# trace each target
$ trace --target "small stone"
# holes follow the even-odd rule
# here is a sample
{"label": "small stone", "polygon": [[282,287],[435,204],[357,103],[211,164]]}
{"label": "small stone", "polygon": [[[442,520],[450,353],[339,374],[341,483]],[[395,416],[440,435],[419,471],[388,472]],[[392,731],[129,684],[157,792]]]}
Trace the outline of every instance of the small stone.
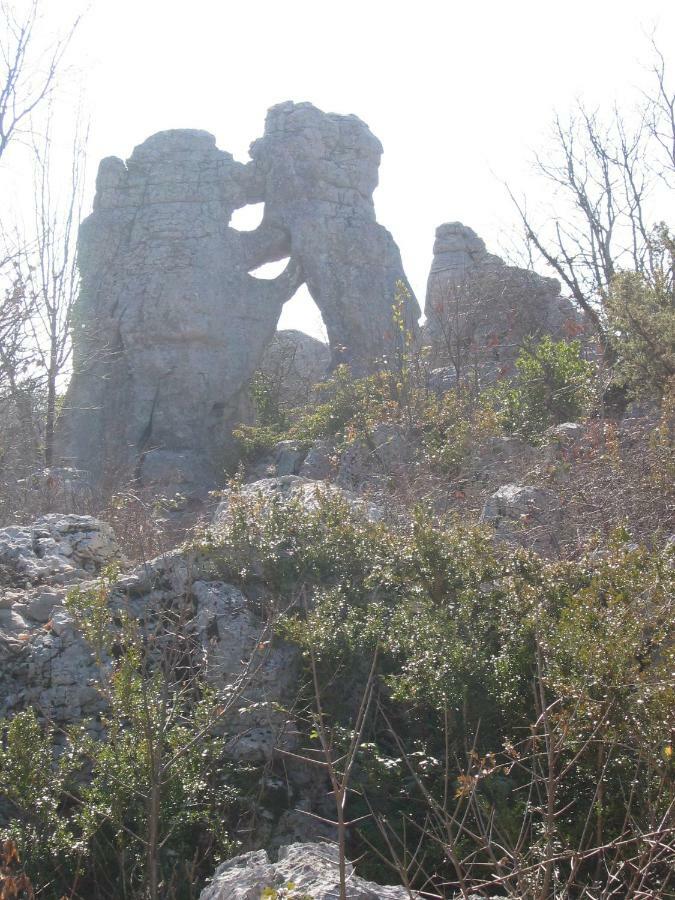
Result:
{"label": "small stone", "polygon": [[54,592],[44,592],[39,595],[29,600],[27,604],[27,616],[38,623],[45,623],[50,620],[52,609],[61,602],[61,596]]}
{"label": "small stone", "polygon": [[74,629],[75,625],[75,619],[64,609],[59,609],[54,614],[51,620],[51,628],[54,634],[61,637]]}

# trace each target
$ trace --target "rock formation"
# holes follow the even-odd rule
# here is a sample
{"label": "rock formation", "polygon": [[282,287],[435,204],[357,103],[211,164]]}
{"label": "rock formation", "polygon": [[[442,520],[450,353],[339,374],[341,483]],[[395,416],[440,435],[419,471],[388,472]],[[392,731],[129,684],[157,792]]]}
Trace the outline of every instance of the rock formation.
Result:
{"label": "rock formation", "polygon": [[[299,729],[291,711],[297,696],[300,659],[298,647],[273,634],[257,589],[248,592],[222,580],[209,554],[192,547],[173,551],[128,569],[110,525],[90,516],[49,514],[29,526],[11,526],[0,530],[0,724],[32,706],[42,720],[64,726],[84,722],[92,735],[103,735],[107,699],[101,687],[102,674],[114,671],[116,660],[93,653],[66,603],[68,593],[74,589],[88,590],[105,568],[116,562],[123,570],[107,587],[108,608],[137,622],[151,651],[148,657],[154,664],[167,657],[167,643],[177,639],[169,612],[180,613],[181,639],[189,641],[196,670],[225,703],[230,696],[237,700],[218,722],[227,736],[227,753],[245,764],[266,764],[269,778],[280,780],[286,804],[262,815],[261,832],[269,846],[326,834],[301,810],[315,810],[324,815],[327,790],[323,774],[292,760],[280,759],[279,749],[298,752]],[[371,504],[327,483],[291,476],[262,481],[242,488],[242,496],[260,504],[261,519],[289,503],[310,511],[317,508],[323,496],[341,497],[352,507],[354,514],[376,520],[381,513]],[[217,512],[213,535],[216,547],[228,519],[229,501],[227,492]]]}
{"label": "rock formation", "polygon": [[488,253],[482,239],[470,228],[458,222],[442,224],[436,230],[433,260],[428,280],[425,310],[427,319],[425,330],[428,342],[434,346],[443,362],[451,364],[461,376],[471,367],[477,367],[485,381],[511,373],[519,350],[526,338],[551,334],[557,339],[573,337],[582,331],[576,311],[569,301],[561,297],[559,282],[525,269],[506,265],[498,256]]}
{"label": "rock formation", "polygon": [[377,184],[382,146],[363,122],[354,116],[325,114],[308,103],[295,104],[290,102],[275,106],[267,113],[264,136],[252,144],[251,152],[256,174],[260,181],[260,199],[265,199],[264,225],[288,234],[288,251],[301,267],[306,284],[322,314],[335,360],[347,360],[357,369],[367,369],[390,356],[398,340],[391,313],[399,281],[409,294],[406,311],[407,325],[415,329],[420,312],[405,277],[399,251],[388,231],[376,223],[372,194]]}
{"label": "rock formation", "polygon": [[[298,843],[280,848],[278,861],[273,864],[265,850],[249,852],[231,859],[219,866],[211,882],[201,894],[200,900],[246,900],[250,898],[287,896],[317,900],[334,900],[340,896],[339,860],[337,847],[328,844],[312,843]],[[407,900],[411,893],[402,886],[383,886],[357,877],[351,863],[347,861],[347,895],[350,900]]]}
{"label": "rock formation", "polygon": [[216,146],[213,136],[200,131],[170,131],[155,135],[136,148],[127,163],[110,157],[100,164],[93,214],[81,225],[79,255],[82,285],[74,334],[74,375],[67,395],[60,435],[61,456],[89,472],[95,481],[136,475],[144,482],[178,480],[183,472],[190,481],[210,483],[222,460],[226,423],[235,411],[242,386],[248,381],[266,344],[272,339],[281,307],[301,282],[295,265],[273,282],[253,278],[247,273],[274,255],[270,236],[266,255],[254,234],[238,232],[227,226],[233,211],[248,201],[246,168]]}
{"label": "rock formation", "polygon": [[[382,147],[363,122],[354,117],[326,114],[308,104],[285,103],[269,110],[264,137],[252,144],[252,161],[245,166],[217,147],[211,134],[193,130],[161,131],[136,148],[127,162],[108,157],[100,165],[93,213],[82,225],[78,246],[82,285],[74,334],[74,371],[60,423],[57,448],[61,463],[88,471],[93,481],[105,488],[134,476],[139,483],[187,493],[214,485],[225,463],[232,424],[239,416],[243,392],[273,336],[282,306],[305,281],[325,320],[334,357],[349,360],[359,370],[392,353],[397,339],[391,320],[397,282],[405,282],[399,253],[389,233],[376,223],[372,195]],[[260,228],[241,233],[228,225],[234,209],[264,200],[265,214]],[[284,273],[271,281],[249,274],[263,264],[291,256]],[[412,295],[406,305],[412,325],[420,312]]]}

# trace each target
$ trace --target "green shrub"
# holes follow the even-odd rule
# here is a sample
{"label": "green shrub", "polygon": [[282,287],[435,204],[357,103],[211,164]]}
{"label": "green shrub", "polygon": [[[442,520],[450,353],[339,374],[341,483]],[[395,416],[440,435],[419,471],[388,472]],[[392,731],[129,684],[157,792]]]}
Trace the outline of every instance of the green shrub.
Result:
{"label": "green shrub", "polygon": [[673,282],[673,256],[675,241],[663,225],[650,245],[650,249],[653,259],[662,261],[660,265],[654,265],[651,280],[638,272],[622,272],[615,277],[605,303],[610,343],[616,357],[615,369],[618,379],[626,385],[633,396],[662,397],[675,378],[675,296]]}
{"label": "green shrub", "polygon": [[[76,889],[81,897],[157,897],[161,881],[163,896],[192,897],[192,885],[235,851],[234,826],[244,809],[242,797],[253,789],[255,772],[232,761],[224,749],[229,738],[221,720],[228,701],[209,688],[198,666],[187,667],[180,609],[149,610],[144,624],[110,605],[110,592],[115,573],[109,570],[91,587],[72,590],[66,603],[91,648],[97,667],[97,686],[106,707],[95,732],[86,721],[60,734],[40,724],[32,711],[21,713],[5,726],[0,752],[0,796],[7,815],[0,837],[14,839],[29,877],[41,895],[57,898]],[[155,641],[162,634],[161,650]]]}
{"label": "green shrub", "polygon": [[520,434],[529,440],[537,440],[549,426],[568,421],[576,421],[587,412],[592,396],[593,366],[582,358],[580,341],[553,341],[549,335],[537,343],[529,342],[522,348],[516,361],[516,376],[510,381],[501,383],[494,390],[494,398],[497,406],[499,421],[508,432]]}
{"label": "green shrub", "polygon": [[[635,851],[641,830],[666,815],[673,795],[670,775],[672,710],[675,705],[674,665],[675,573],[672,550],[636,548],[621,534],[603,551],[569,562],[546,562],[523,550],[500,556],[482,530],[436,521],[419,509],[408,524],[372,523],[346,502],[328,496],[313,510],[275,503],[267,513],[254,497],[239,497],[231,524],[214,542],[225,549],[220,561],[226,577],[264,583],[283,596],[284,634],[303,648],[308,667],[314,658],[324,707],[338,754],[341,729],[347,734],[377,648],[377,704],[355,767],[354,796],[348,813],[356,818],[374,808],[404,842],[407,829],[422,834],[432,818],[457,803],[470,831],[481,833],[481,810],[508,844],[527,834],[526,864],[539,872],[550,855],[551,840],[562,855],[557,867],[568,876],[573,855],[625,837],[625,860]],[[373,845],[386,855],[382,834],[371,820],[352,850],[358,854]],[[440,882],[456,877],[436,848],[439,835],[426,842]],[[484,847],[477,849],[465,836],[457,847],[480,866],[493,865]],[[550,779],[555,786],[555,819],[547,821],[541,795]],[[370,855],[365,871],[382,879],[387,875]],[[646,882],[658,886],[662,867],[650,867]],[[592,867],[580,864],[574,878],[592,880]],[[539,802],[524,803],[528,791],[537,793]],[[635,826],[625,830],[626,808]],[[617,872],[626,870],[617,849]],[[556,748],[547,763],[544,746]]]}

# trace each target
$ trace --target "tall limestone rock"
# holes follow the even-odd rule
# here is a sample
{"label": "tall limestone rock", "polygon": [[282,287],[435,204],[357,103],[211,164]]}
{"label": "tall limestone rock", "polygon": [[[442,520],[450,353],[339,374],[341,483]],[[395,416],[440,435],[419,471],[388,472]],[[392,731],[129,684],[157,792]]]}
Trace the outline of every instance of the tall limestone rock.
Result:
{"label": "tall limestone rock", "polygon": [[272,282],[251,277],[248,270],[274,257],[275,239],[269,235],[264,252],[255,234],[238,232],[227,226],[234,210],[248,202],[246,167],[215,147],[215,139],[206,132],[183,130],[158,133],[136,148],[127,163],[111,157],[100,164],[93,212],[82,226],[78,245],[82,285],[74,334],[74,375],[66,398],[59,438],[62,459],[88,471],[95,481],[112,482],[135,475],[148,482],[211,482],[222,464],[228,419],[234,414],[242,387],[249,380],[264,349],[273,336],[281,309],[301,282],[294,265]]}
{"label": "tall limestone rock", "polygon": [[[388,232],[376,223],[372,198],[382,148],[364,124],[354,117],[328,115],[308,104],[283,104],[270,110],[264,137],[252,146],[253,161],[244,165],[216,147],[214,137],[203,131],[179,130],[157,133],[135,149],[127,161],[109,157],[100,164],[93,212],[80,228],[79,255],[82,284],[74,333],[74,371],[57,434],[59,463],[83,469],[104,491],[131,478],[162,491],[200,492],[217,482],[231,446],[231,427],[239,417],[244,392],[274,334],[282,306],[305,280],[323,314],[334,356],[351,360],[357,369],[366,369],[376,356],[390,355],[397,338],[391,323],[396,282],[405,278],[397,248]],[[266,213],[259,229],[240,233],[228,224],[235,209],[264,200]],[[249,274],[262,264],[291,256],[284,273],[267,281]],[[407,303],[415,319],[418,307],[413,298]]]}
{"label": "tall limestone rock", "polygon": [[427,321],[425,328],[426,339],[437,351],[441,360],[466,375],[468,369],[474,368],[485,381],[512,373],[514,362],[525,339],[550,334],[557,339],[573,337],[583,331],[577,312],[571,303],[560,295],[560,282],[522,268],[506,265],[498,256],[488,253],[484,242],[472,229],[458,222],[440,225],[436,231],[433,260],[428,280],[425,310]]}
{"label": "tall limestone rock", "polygon": [[263,224],[288,233],[291,258],[298,262],[311,295],[322,313],[334,361],[348,361],[356,371],[366,371],[383,360],[390,360],[401,336],[394,325],[392,311],[400,281],[405,287],[408,297],[405,307],[406,324],[414,331],[421,312],[406,279],[398,249],[390,233],[376,221],[372,195],[378,183],[378,171],[382,150],[380,142],[358,117],[324,113],[308,103],[285,102],[269,109],[263,137],[253,143],[250,150],[265,206]]}

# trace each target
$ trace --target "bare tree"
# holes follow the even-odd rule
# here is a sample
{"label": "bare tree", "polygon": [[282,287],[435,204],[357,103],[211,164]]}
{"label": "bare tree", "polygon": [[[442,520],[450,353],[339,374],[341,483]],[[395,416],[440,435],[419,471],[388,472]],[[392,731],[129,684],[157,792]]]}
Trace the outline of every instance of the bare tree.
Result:
{"label": "bare tree", "polygon": [[17,253],[7,250],[4,258],[0,263],[0,268],[6,271],[6,280],[0,300],[0,399],[4,400],[11,399],[16,401],[23,392],[23,380],[30,367],[31,359],[31,349],[28,342],[29,334],[28,323],[33,310],[23,282]]}
{"label": "bare tree", "polygon": [[87,131],[78,120],[75,129],[66,190],[62,197],[54,187],[58,180],[55,175],[52,154],[51,115],[44,136],[33,143],[35,189],[33,215],[34,240],[24,242],[21,258],[22,277],[31,303],[32,315],[30,319],[32,342],[35,349],[35,362],[45,394],[44,460],[46,467],[53,465],[54,437],[59,382],[69,363],[71,352],[70,334],[73,309],[79,285],[79,275],[76,262],[76,243],[83,202],[85,155]]}
{"label": "bare tree", "polygon": [[31,116],[52,92],[55,86],[58,72],[71,39],[80,20],[79,16],[66,33],[46,48],[40,46],[40,18],[43,4],[41,0],[31,0],[22,15],[6,0],[0,0],[0,64],[2,71],[0,75],[0,159],[13,139],[31,132]]}
{"label": "bare tree", "polygon": [[[16,223],[9,224],[5,209],[1,228],[0,273],[0,396],[12,405],[25,433],[30,435],[30,453],[20,452],[26,465],[35,466],[41,434],[45,437],[45,463],[51,465],[58,380],[68,361],[70,316],[76,281],[74,245],[82,194],[84,145],[77,125],[70,171],[70,194],[63,203],[53,188],[60,180],[51,161],[51,104],[66,51],[80,20],[79,15],[59,37],[50,35],[43,20],[46,0],[31,0],[19,6],[8,0],[0,0],[0,159],[13,143],[25,143],[34,156],[33,222],[25,235]],[[44,423],[38,423],[35,411],[37,395],[44,414]],[[35,117],[46,104],[50,109],[45,123]]]}
{"label": "bare tree", "polygon": [[647,126],[653,138],[660,146],[663,152],[662,163],[659,173],[669,185],[675,172],[675,93],[667,85],[665,57],[653,38],[651,44],[655,59],[652,70],[655,79],[656,89],[653,96],[646,95],[648,113]]}
{"label": "bare tree", "polygon": [[675,95],[667,85],[665,63],[662,55],[654,45],[657,60],[654,68],[655,84],[651,93],[644,98],[635,116],[628,115],[616,106],[606,115],[588,109],[580,102],[573,115],[566,119],[555,116],[552,153],[546,157],[539,155],[535,158],[535,170],[552,188],[552,202],[556,211],[548,223],[536,222],[526,205],[510,192],[520,217],[527,242],[537,255],[552,268],[598,332],[603,347],[607,349],[603,306],[617,272],[628,269],[640,273],[651,282],[658,273],[660,256],[654,253],[654,229],[660,219],[655,214],[658,184],[675,174]]}

